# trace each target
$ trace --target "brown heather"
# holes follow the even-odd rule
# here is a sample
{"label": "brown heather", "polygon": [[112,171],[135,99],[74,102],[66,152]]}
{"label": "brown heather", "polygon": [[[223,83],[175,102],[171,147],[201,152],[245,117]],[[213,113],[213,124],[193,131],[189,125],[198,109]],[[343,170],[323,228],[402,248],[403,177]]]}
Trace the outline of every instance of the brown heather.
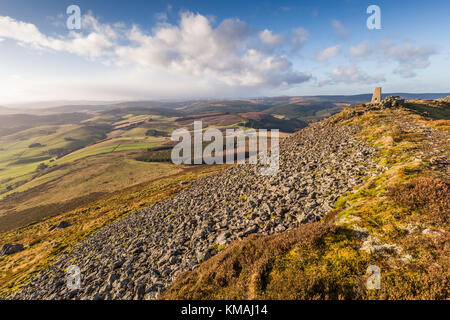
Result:
{"label": "brown heather", "polygon": [[[205,262],[202,267],[192,272],[181,275],[169,290],[163,295],[163,299],[257,299],[268,298],[268,292],[277,296],[281,292],[285,293],[285,283],[270,284],[270,274],[276,263],[277,257],[283,256],[293,249],[300,248],[307,251],[316,250],[323,246],[324,235],[336,232],[337,227],[329,223],[315,222],[284,233],[270,236],[252,235],[242,241],[237,241],[232,244],[220,254]],[[317,286],[323,285],[319,279],[302,278],[302,283],[305,287],[305,291],[317,292]],[[292,283],[291,274],[284,281]],[[299,277],[295,277],[298,285]],[[283,295],[284,299],[289,298]]]}
{"label": "brown heather", "polygon": [[437,223],[445,224],[449,222],[450,214],[450,184],[438,178],[430,177],[419,177],[407,183],[395,186],[389,189],[390,197],[399,204],[410,210],[417,210],[430,216]]}

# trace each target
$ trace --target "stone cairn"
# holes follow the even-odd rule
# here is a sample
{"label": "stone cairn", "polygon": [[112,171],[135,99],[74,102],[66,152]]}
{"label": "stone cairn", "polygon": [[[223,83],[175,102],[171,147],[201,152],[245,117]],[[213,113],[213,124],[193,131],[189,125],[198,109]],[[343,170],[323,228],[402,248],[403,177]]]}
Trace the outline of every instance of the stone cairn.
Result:
{"label": "stone cairn", "polygon": [[404,104],[405,102],[406,101],[402,98],[398,96],[389,96],[382,100],[381,102],[377,104],[380,109],[382,109],[400,106]]}
{"label": "stone cairn", "polygon": [[382,100],[381,99],[382,89],[381,87],[377,87],[374,91],[371,102],[366,105],[371,109],[382,109],[400,106],[404,104],[405,100],[402,98],[398,96],[389,96]]}

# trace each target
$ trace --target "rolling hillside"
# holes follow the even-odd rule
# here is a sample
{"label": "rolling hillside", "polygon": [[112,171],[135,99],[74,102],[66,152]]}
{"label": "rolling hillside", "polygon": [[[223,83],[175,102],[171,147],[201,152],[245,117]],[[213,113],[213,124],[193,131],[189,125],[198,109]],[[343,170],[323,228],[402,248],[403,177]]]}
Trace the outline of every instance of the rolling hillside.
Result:
{"label": "rolling hillside", "polygon": [[[344,299],[449,299],[449,250],[450,174],[448,165],[449,153],[449,104],[444,101],[433,102],[416,100],[391,108],[364,105],[348,108],[330,118],[308,126],[282,141],[279,172],[273,176],[261,176],[256,165],[236,165],[200,178],[191,178],[181,184],[182,188],[150,205],[139,208],[113,223],[106,224],[73,246],[56,244],[52,255],[58,258],[36,275],[11,275],[3,294],[23,299]],[[59,284],[64,282],[66,268],[73,264],[79,265],[83,276],[81,290],[70,290]],[[382,285],[379,290],[368,290],[365,284],[369,275],[367,271],[372,265],[382,271]],[[3,270],[13,264],[20,265],[35,243],[24,243],[26,250],[0,260]],[[73,225],[58,232],[62,234],[82,229],[82,224],[73,219]],[[17,237],[11,233],[3,239]]]}
{"label": "rolling hillside", "polygon": [[[133,107],[119,108],[93,113],[66,113],[46,115],[28,115],[24,114],[0,116],[3,133],[0,138],[0,232],[4,232],[46,219],[69,211],[127,187],[171,175],[180,170],[171,163],[169,145],[174,145],[170,140],[170,134],[176,129],[184,127],[189,129],[195,120],[202,120],[205,127],[224,128],[277,128],[284,132],[293,132],[308,125],[300,120],[277,119],[268,114],[219,112],[214,114],[187,114],[179,110],[161,107],[155,108],[145,108],[139,103]],[[159,154],[164,151],[164,158]]]}

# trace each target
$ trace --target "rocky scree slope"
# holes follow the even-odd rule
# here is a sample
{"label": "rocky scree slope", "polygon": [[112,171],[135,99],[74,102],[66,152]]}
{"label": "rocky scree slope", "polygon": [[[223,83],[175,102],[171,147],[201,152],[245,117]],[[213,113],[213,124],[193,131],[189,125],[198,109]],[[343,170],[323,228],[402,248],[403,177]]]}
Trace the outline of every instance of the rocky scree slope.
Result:
{"label": "rocky scree slope", "polygon": [[[346,109],[329,120],[334,123],[361,127],[358,137],[377,147],[376,162],[384,167],[382,171],[343,195],[334,204],[335,209],[318,222],[303,224],[292,230],[267,236],[253,234],[240,241],[236,241],[194,270],[181,274],[162,295],[161,299],[293,299],[440,299],[448,299],[450,284],[450,180],[449,162],[450,122],[448,112],[450,105],[436,105],[427,101],[412,101],[396,107],[385,107],[384,103],[377,105],[362,105]],[[380,289],[372,290],[368,285],[375,266],[380,272]]]}
{"label": "rocky scree slope", "polygon": [[[336,199],[345,192],[362,183],[365,178],[376,175],[385,169],[373,163],[372,158],[376,150],[356,137],[358,130],[353,126],[345,126],[325,120],[310,126],[285,139],[280,142],[280,167],[277,174],[270,176],[260,176],[260,167],[252,165],[236,165],[213,175],[198,179],[176,196],[128,216],[103,228],[80,242],[72,251],[46,270],[42,271],[10,298],[21,299],[154,299],[167,289],[180,273],[197,268],[201,263],[219,252],[232,241],[242,239],[252,234],[271,235],[295,228],[302,224],[318,220],[331,210]],[[67,277],[66,271],[71,264],[81,268],[81,290],[69,290],[66,285]]]}

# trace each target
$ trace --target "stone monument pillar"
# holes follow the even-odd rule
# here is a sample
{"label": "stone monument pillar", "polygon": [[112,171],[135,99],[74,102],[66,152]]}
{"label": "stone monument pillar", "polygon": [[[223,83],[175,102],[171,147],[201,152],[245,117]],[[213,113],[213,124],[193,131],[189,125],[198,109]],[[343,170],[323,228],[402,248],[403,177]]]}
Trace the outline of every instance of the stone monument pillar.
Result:
{"label": "stone monument pillar", "polygon": [[371,102],[372,103],[374,104],[382,102],[381,101],[381,94],[382,88],[380,87],[376,87],[373,94]]}

